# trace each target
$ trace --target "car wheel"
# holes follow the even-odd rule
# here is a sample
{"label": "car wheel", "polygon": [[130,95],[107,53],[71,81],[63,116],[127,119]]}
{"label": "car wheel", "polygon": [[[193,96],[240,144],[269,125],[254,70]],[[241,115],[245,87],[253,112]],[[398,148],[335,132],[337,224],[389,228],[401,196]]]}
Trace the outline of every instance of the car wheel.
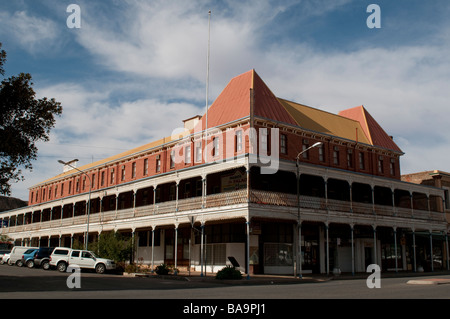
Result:
{"label": "car wheel", "polygon": [[64,262],[60,262],[59,264],[58,262],[57,269],[61,272],[66,272],[67,268],[67,264]]}
{"label": "car wheel", "polygon": [[101,274],[105,273],[105,265],[103,264],[98,264],[95,269],[97,273]]}
{"label": "car wheel", "polygon": [[34,266],[35,265],[33,260],[29,260],[28,262],[27,260],[26,266],[29,268],[33,268]]}
{"label": "car wheel", "polygon": [[16,262],[16,266],[21,267],[25,264],[21,261],[23,260],[19,260],[17,261]]}
{"label": "car wheel", "polygon": [[50,265],[48,261],[45,261],[41,263],[41,265],[44,270],[48,270],[50,269]]}

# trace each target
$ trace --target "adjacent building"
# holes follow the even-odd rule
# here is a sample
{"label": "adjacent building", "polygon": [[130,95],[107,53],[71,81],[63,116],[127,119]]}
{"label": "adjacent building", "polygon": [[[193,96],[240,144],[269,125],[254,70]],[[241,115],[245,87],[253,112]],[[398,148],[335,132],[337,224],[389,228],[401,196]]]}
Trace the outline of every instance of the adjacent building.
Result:
{"label": "adjacent building", "polygon": [[71,246],[76,241],[94,241],[101,233],[114,231],[129,234],[135,241],[134,259],[152,265],[163,263],[209,272],[218,270],[230,263],[229,257],[234,257],[246,274],[291,274],[345,272],[365,272],[368,265],[376,263],[385,271],[430,271],[448,268],[447,238],[448,228],[445,213],[447,191],[437,184],[423,185],[401,179],[400,158],[404,153],[363,106],[354,107],[335,114],[276,97],[255,71],[251,70],[232,79],[205,113],[184,121],[184,131],[103,160],[75,168],[75,162],[67,163],[62,173],[30,188],[29,206],[0,213],[1,233],[13,238],[17,244],[48,246]]}

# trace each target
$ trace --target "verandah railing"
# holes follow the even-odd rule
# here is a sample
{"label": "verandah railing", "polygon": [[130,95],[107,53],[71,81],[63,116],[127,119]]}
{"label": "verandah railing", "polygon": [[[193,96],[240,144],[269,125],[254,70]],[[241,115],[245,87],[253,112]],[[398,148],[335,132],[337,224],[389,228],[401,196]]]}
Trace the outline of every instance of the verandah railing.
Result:
{"label": "verandah railing", "polygon": [[[205,197],[200,196],[191,198],[168,201],[139,207],[114,210],[90,214],[89,219],[89,223],[106,222],[116,220],[121,220],[145,216],[187,211],[229,206],[250,203],[261,205],[281,206],[290,207],[298,207],[297,195],[293,194],[256,190],[241,189],[228,192],[209,195]],[[305,209],[313,210],[319,213],[326,213],[327,211],[344,212],[365,215],[394,216],[406,218],[434,221],[441,221],[445,220],[445,213],[382,205],[375,205],[371,203],[365,203],[345,201],[311,196],[300,195],[300,208]],[[0,229],[3,234],[15,232],[28,231],[77,225],[86,224],[88,215],[78,216],[22,225],[13,226]]]}

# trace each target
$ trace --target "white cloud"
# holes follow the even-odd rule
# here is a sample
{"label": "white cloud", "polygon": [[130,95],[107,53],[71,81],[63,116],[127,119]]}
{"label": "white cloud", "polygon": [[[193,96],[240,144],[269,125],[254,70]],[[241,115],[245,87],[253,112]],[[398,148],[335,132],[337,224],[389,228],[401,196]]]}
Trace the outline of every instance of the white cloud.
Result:
{"label": "white cloud", "polygon": [[0,12],[0,35],[3,37],[10,37],[26,50],[33,54],[40,51],[44,51],[55,45],[55,41],[59,35],[59,29],[53,20],[41,17],[29,15],[26,11],[17,11],[12,14],[5,12]]}
{"label": "white cloud", "polygon": [[[447,55],[449,44],[448,27],[442,26],[425,45],[413,44],[388,47],[364,46],[360,42],[354,51],[320,50],[311,45],[289,41],[287,36],[278,44],[267,43],[261,30],[280,13],[288,11],[291,5],[299,2],[285,3],[228,1],[212,12],[211,37],[211,72],[210,95],[211,99],[218,95],[232,77],[254,68],[277,96],[336,113],[341,110],[363,104],[406,153],[402,160],[402,172],[430,169],[450,170],[445,160],[450,154],[448,149],[450,128],[447,123],[448,84],[450,80],[450,60]],[[59,172],[55,158],[44,165],[45,155],[83,157],[86,162],[93,155],[103,157],[117,153],[114,149],[129,149],[168,135],[177,127],[181,126],[181,120],[203,112],[206,66],[208,3],[189,1],[129,1],[103,12],[90,2],[80,2],[82,13],[82,28],[72,33],[76,39],[99,63],[118,74],[117,78],[99,84],[95,79],[87,83],[63,83],[43,88],[38,92],[43,96],[54,97],[64,105],[63,117],[58,120],[50,143],[41,145],[39,154],[43,156],[26,182],[39,182]],[[347,0],[336,2],[302,1],[304,11],[317,18],[347,4]],[[134,91],[139,93],[139,98],[128,98]],[[127,99],[117,98],[123,94]],[[102,149],[93,146],[111,147]]]}

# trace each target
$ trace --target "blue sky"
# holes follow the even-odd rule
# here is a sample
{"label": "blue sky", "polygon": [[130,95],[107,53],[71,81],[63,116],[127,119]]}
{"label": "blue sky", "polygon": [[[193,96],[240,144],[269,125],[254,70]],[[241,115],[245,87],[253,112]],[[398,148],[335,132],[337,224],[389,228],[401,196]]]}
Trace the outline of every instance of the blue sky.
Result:
{"label": "blue sky", "polygon": [[[448,20],[450,5],[447,0],[426,1],[410,0],[378,0],[217,1],[197,0],[151,1],[17,0],[0,2],[0,41],[7,52],[6,77],[22,72],[31,73],[38,97],[53,97],[63,105],[63,115],[58,119],[49,143],[39,143],[39,157],[32,172],[26,172],[25,181],[13,185],[12,196],[28,199],[28,188],[63,171],[57,159],[69,160],[77,157],[82,165],[155,140],[182,126],[182,120],[205,111],[205,92],[208,10],[212,11],[211,22],[210,103],[233,77],[254,68],[277,96],[335,113],[362,104],[395,140],[405,153],[401,161],[402,173],[437,169],[450,172],[448,161],[450,130],[448,113],[450,66],[450,24]],[[381,29],[367,28],[368,4],[379,4],[381,15]],[[78,4],[81,10],[81,28],[68,29],[66,21],[70,14],[65,9],[71,4]]]}

